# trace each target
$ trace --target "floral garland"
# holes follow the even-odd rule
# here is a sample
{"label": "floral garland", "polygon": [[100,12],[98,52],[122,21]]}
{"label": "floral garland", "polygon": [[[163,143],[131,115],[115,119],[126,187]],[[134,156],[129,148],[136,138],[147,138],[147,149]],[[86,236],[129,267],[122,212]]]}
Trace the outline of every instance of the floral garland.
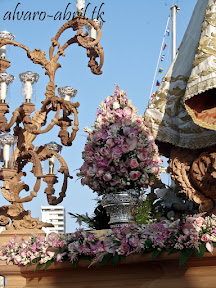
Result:
{"label": "floral garland", "polygon": [[148,130],[141,115],[137,115],[137,110],[127,98],[127,94],[117,86],[113,95],[108,97],[100,104],[100,108],[97,112],[97,117],[92,130],[86,128],[85,130],[89,133],[82,156],[84,161],[79,173],[77,174],[81,179],[81,183],[88,186],[99,195],[106,193],[121,191],[125,189],[147,188],[148,186],[153,184],[155,179],[159,173],[159,168],[158,163],[162,163],[162,159],[158,152],[158,148]]}
{"label": "floral garland", "polygon": [[180,251],[180,266],[195,252],[198,257],[202,258],[205,251],[213,252],[213,247],[216,246],[216,215],[204,217],[203,213],[191,216],[185,216],[175,221],[167,220],[160,222],[154,222],[140,227],[134,224],[128,227],[124,226],[110,230],[103,240],[96,237],[93,233],[81,230],[76,231],[75,233],[59,235],[55,233],[51,233],[44,239],[40,237],[32,237],[28,240],[21,239],[19,242],[16,237],[0,249],[0,260],[6,261],[7,265],[9,262],[21,266],[37,263],[37,270],[45,265],[45,270],[54,262],[71,261],[76,266],[80,258],[86,258],[92,261],[90,265],[97,263],[100,265],[106,264],[111,258],[113,265],[117,264],[119,260],[134,253],[153,252],[153,258],[166,251],[170,254]]}

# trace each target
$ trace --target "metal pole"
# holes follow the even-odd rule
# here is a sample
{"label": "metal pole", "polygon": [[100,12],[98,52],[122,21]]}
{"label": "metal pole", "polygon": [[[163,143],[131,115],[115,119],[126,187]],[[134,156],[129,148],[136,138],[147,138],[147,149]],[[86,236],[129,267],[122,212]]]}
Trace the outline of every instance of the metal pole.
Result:
{"label": "metal pole", "polygon": [[174,5],[171,9],[172,26],[171,32],[172,46],[171,57],[171,61],[173,61],[176,55],[176,19],[177,7],[178,9],[177,5]]}

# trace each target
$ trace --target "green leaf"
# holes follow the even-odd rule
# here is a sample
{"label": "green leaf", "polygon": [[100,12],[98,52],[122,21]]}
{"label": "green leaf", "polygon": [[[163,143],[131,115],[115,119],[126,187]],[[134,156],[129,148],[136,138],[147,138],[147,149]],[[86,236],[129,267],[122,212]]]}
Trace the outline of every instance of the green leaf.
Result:
{"label": "green leaf", "polygon": [[123,261],[126,257],[127,256],[120,255],[120,259]]}
{"label": "green leaf", "polygon": [[119,258],[120,258],[118,254],[116,254],[112,257],[112,261],[111,259],[113,265],[116,266],[118,264],[119,260]]}
{"label": "green leaf", "polygon": [[81,255],[80,258],[80,259],[87,260],[91,261],[92,260],[92,256],[85,255]]}
{"label": "green leaf", "polygon": [[54,261],[55,260],[53,260],[49,260],[48,262],[47,260],[45,267],[45,272],[49,267]]}
{"label": "green leaf", "polygon": [[162,251],[157,250],[155,251],[154,251],[152,255],[152,259],[154,259],[159,256],[162,252]]}
{"label": "green leaf", "polygon": [[34,264],[38,262],[39,260],[40,262],[40,257],[33,259],[32,262]]}
{"label": "green leaf", "polygon": [[172,249],[168,252],[168,256],[169,255],[179,252],[180,251],[174,248]]}
{"label": "green leaf", "polygon": [[193,249],[183,249],[185,250],[181,250],[179,262],[179,266],[182,266],[189,258],[193,253]]}
{"label": "green leaf", "polygon": [[72,263],[74,267],[75,268],[76,268],[78,264],[78,260],[74,260],[76,261],[72,261],[74,262]]}
{"label": "green leaf", "polygon": [[198,258],[199,257],[201,259],[202,259],[204,254],[206,250],[206,246],[205,243],[201,243],[199,246],[199,251],[196,249],[195,248],[195,252]]}
{"label": "green leaf", "polygon": [[111,254],[106,254],[103,258],[101,262],[96,266],[99,267],[108,263],[108,262],[112,256]]}
{"label": "green leaf", "polygon": [[40,264],[42,263],[38,263],[36,267],[36,271],[37,270],[41,269],[44,265],[44,263]]}

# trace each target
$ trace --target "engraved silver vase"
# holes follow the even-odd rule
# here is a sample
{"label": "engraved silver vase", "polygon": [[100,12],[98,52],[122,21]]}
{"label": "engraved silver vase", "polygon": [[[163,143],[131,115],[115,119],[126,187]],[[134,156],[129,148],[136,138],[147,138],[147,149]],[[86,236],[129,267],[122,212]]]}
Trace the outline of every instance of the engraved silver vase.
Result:
{"label": "engraved silver vase", "polygon": [[133,223],[135,223],[135,216],[134,216],[138,201],[139,197],[139,193],[132,189],[130,189],[130,190],[113,193],[105,194],[102,198],[101,204],[105,209],[107,213],[110,217],[110,221],[109,223],[111,228],[116,228],[122,226],[120,225],[125,225],[127,226]]}

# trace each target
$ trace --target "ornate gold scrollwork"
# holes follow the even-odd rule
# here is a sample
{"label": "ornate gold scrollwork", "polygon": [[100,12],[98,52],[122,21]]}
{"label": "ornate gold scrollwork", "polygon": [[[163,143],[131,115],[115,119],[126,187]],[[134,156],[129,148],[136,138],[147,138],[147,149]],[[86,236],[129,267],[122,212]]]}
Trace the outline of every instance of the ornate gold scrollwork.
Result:
{"label": "ornate gold scrollwork", "polygon": [[179,148],[172,148],[170,159],[170,167],[172,179],[181,187],[183,192],[193,201],[197,204],[199,204],[199,208],[200,212],[208,212],[209,214],[216,213],[216,148],[210,148],[203,150],[194,150]]}
{"label": "ornate gold scrollwork", "polygon": [[[45,133],[49,131],[56,125],[60,127],[59,137],[61,138],[61,143],[66,146],[71,146],[78,130],[78,112],[79,102],[73,103],[55,95],[56,86],[54,81],[56,70],[62,66],[57,62],[60,56],[65,56],[65,52],[66,48],[75,43],[87,49],[87,55],[90,59],[88,65],[93,73],[98,75],[102,73],[101,69],[103,65],[104,58],[103,49],[99,42],[101,38],[101,30],[97,24],[93,21],[80,16],[64,24],[58,31],[55,37],[51,39],[52,44],[49,49],[49,61],[46,57],[46,53],[38,49],[31,51],[24,45],[10,39],[0,38],[0,48],[5,45],[10,45],[17,46],[23,49],[27,52],[27,56],[33,63],[41,65],[46,71],[45,73],[50,78],[45,93],[46,98],[42,103],[41,111],[35,111],[34,105],[30,103],[25,103],[15,110],[11,119],[8,124],[5,114],[9,112],[9,105],[0,102],[0,133],[9,131],[14,125],[14,133],[18,138],[18,142],[10,163],[15,163],[14,168],[6,169],[0,169],[0,180],[4,181],[2,187],[2,193],[5,198],[11,205],[0,207],[0,223],[7,224],[11,218],[11,225],[6,229],[17,229],[24,228],[29,229],[45,227],[49,225],[31,217],[30,211],[25,211],[22,203],[31,201],[37,194],[40,188],[42,178],[47,184],[45,191],[49,205],[55,205],[61,203],[66,194],[68,178],[72,178],[69,173],[68,167],[65,161],[57,152],[48,150],[45,146],[34,147],[33,142],[37,135]],[[44,175],[42,169],[41,162],[53,155],[58,159],[61,165],[59,172],[63,174],[64,178],[61,191],[58,197],[54,196],[55,191],[53,185],[58,181],[56,175],[52,174]],[[34,187],[28,196],[21,198],[19,193],[23,190],[29,191],[28,185],[21,181],[21,177],[26,175],[22,171],[24,167],[28,162],[33,164],[32,172],[36,179]],[[59,42],[59,38],[65,30],[72,29],[77,32],[74,36],[61,46]],[[97,38],[93,39],[83,32],[83,27],[87,24],[91,24],[97,32]],[[0,58],[0,71],[3,72],[10,66],[9,61]],[[47,116],[51,111],[56,114],[48,125],[47,122]],[[68,128],[72,126],[72,132],[68,133]],[[100,64],[95,60],[100,56]],[[57,45],[57,52],[54,56],[54,50]],[[30,116],[34,111],[34,116]],[[74,119],[70,119],[72,115]],[[47,123],[46,128],[43,128]],[[22,123],[23,127],[19,125]]]}

